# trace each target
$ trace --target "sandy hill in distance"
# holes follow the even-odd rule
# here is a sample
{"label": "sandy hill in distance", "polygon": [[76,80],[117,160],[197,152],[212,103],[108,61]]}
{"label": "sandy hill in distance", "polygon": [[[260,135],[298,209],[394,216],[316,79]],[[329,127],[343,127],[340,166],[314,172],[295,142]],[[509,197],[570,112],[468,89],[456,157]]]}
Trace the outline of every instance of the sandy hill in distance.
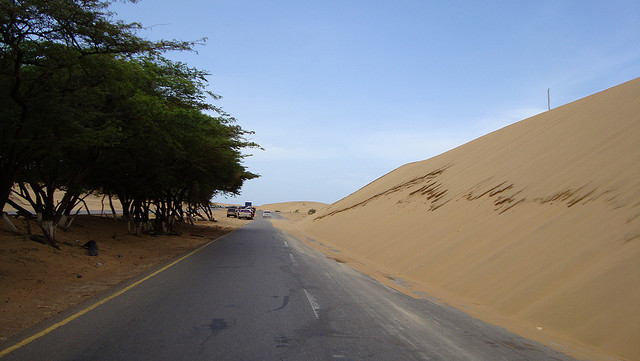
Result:
{"label": "sandy hill in distance", "polygon": [[290,202],[286,202],[266,204],[256,207],[261,210],[266,210],[282,212],[293,213],[297,212],[303,214],[308,214],[309,210],[314,209],[317,211],[322,209],[328,206],[326,203],[309,201],[294,201]]}
{"label": "sandy hill in distance", "polygon": [[313,240],[341,251],[341,256],[355,266],[369,267],[385,277],[408,286],[414,294],[431,296],[530,338],[538,340],[575,355],[596,359],[606,356],[640,361],[640,78],[508,126],[429,160],[404,165],[300,222],[297,227]]}

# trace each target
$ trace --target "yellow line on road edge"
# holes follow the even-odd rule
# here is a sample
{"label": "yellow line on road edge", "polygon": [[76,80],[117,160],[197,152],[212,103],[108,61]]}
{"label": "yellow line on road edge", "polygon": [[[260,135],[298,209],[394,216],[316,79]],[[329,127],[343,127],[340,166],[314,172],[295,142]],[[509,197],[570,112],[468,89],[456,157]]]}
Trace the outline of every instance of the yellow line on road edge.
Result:
{"label": "yellow line on road edge", "polygon": [[1,358],[14,351],[28,344],[45,335],[85,314],[112,299],[119,296],[138,285],[154,276],[171,267],[217,240],[216,238],[180,258],[156,271],[140,280],[107,297],[84,309],[63,320],[32,336],[27,338],[20,342],[4,350],[0,351],[0,358]]}

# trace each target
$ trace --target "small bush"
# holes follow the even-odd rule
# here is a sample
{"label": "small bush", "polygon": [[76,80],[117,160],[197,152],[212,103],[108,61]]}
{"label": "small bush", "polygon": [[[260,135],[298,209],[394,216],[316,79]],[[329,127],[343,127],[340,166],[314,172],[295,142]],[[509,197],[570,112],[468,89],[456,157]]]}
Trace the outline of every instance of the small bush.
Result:
{"label": "small bush", "polygon": [[309,209],[308,214],[311,215],[315,213],[316,211],[316,210],[312,208],[313,209]]}

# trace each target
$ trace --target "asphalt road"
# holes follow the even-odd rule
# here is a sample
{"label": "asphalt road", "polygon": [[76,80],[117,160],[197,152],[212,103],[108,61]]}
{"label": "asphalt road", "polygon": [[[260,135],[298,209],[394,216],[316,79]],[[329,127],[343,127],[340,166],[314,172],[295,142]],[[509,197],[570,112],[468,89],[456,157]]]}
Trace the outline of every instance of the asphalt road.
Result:
{"label": "asphalt road", "polygon": [[[270,221],[259,216],[254,221],[214,242],[172,266],[50,332],[9,353],[1,360],[330,360],[572,360],[566,356],[536,343],[470,317],[455,309],[423,299],[414,299],[382,285],[370,278],[310,248],[302,242],[272,227]],[[0,347],[3,349],[20,340],[11,340]]]}

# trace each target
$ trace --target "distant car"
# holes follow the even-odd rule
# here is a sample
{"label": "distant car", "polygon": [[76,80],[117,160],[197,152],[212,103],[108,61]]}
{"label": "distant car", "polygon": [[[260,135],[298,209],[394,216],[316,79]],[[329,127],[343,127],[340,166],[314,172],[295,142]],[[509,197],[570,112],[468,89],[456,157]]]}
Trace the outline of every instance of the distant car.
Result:
{"label": "distant car", "polygon": [[242,218],[253,219],[253,212],[249,209],[240,209],[237,214],[237,218],[240,219]]}
{"label": "distant car", "polygon": [[237,213],[237,209],[235,208],[228,208],[227,211],[227,217],[238,217]]}
{"label": "distant car", "polygon": [[263,213],[263,218],[267,217],[271,217],[271,211],[267,210],[264,210]]}

